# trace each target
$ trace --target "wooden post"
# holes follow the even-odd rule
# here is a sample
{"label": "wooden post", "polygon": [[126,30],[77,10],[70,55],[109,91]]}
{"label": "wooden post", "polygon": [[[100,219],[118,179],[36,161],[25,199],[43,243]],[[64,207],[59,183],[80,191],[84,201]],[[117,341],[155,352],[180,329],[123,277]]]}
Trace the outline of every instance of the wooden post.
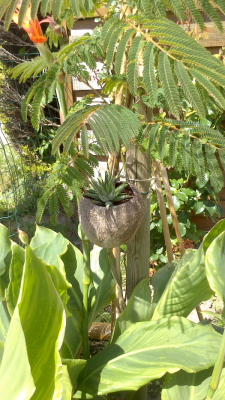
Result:
{"label": "wooden post", "polygon": [[149,277],[150,240],[150,201],[149,197],[150,179],[151,170],[150,163],[150,156],[149,152],[142,153],[138,147],[134,145],[128,149],[126,158],[127,170],[127,177],[138,189],[143,195],[145,203],[145,213],[141,224],[135,236],[127,242],[127,265],[126,288],[127,299],[129,299],[136,285],[143,279]]}
{"label": "wooden post", "polygon": [[[127,178],[129,180],[134,184],[143,195],[145,203],[145,213],[140,226],[135,236],[127,242],[127,260],[126,283],[126,294],[128,301],[135,287],[141,280],[149,277],[149,270],[150,266],[149,262],[150,256],[150,201],[151,167],[150,152],[146,151],[144,154],[137,145],[132,145],[128,148],[126,156]],[[140,110],[147,122],[151,122],[153,115],[152,110],[148,108],[142,103],[141,99],[139,99]],[[147,385],[145,385],[136,392],[132,400],[147,400]]]}
{"label": "wooden post", "polygon": [[[150,152],[146,151],[144,154],[137,145],[132,145],[128,148],[126,156],[127,178],[129,180],[135,185],[142,194],[145,202],[145,213],[140,226],[135,236],[128,241],[127,246],[127,265],[126,288],[127,299],[129,299],[136,285],[143,279],[149,277],[150,241],[150,189],[151,169]],[[152,110],[145,106],[140,99],[139,103],[141,111],[145,118],[146,122],[151,122],[153,115]]]}

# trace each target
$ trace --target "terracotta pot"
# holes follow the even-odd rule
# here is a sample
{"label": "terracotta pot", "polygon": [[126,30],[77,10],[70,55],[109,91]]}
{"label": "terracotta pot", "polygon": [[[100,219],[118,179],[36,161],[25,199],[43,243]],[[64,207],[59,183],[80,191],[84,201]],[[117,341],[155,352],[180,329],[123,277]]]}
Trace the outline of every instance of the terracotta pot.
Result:
{"label": "terracotta pot", "polygon": [[142,195],[136,188],[136,187],[130,184],[130,186],[134,196],[128,201],[121,204],[114,206],[108,208],[96,205],[89,199],[84,197],[81,199],[79,212],[80,218],[80,222],[84,232],[91,242],[101,247],[112,248],[125,243],[134,235],[139,227],[145,211],[145,204]]}

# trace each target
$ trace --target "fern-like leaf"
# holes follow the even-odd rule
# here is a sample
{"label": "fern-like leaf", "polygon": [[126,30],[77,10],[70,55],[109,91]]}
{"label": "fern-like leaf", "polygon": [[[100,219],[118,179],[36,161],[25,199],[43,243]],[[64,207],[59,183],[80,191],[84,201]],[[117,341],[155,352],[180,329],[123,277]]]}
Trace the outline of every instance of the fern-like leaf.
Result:
{"label": "fern-like leaf", "polygon": [[71,0],[72,7],[73,11],[75,17],[79,17],[80,16],[79,3],[78,4],[77,0]]}
{"label": "fern-like leaf", "polygon": [[216,6],[221,10],[221,13],[222,11],[224,15],[225,13],[225,4],[223,0],[213,0],[213,2],[215,5]]}
{"label": "fern-like leaf", "polygon": [[125,22],[121,21],[119,25],[118,23],[119,26],[116,25],[116,27],[114,31],[112,33],[111,37],[110,37],[108,46],[106,50],[106,64],[109,68],[111,66],[113,59],[116,47],[116,45],[126,26]]}
{"label": "fern-like leaf", "polygon": [[136,30],[132,28],[130,29],[129,29],[125,32],[118,45],[117,51],[116,54],[115,66],[116,74],[118,74],[118,76],[121,72],[121,70],[125,57],[125,51],[129,42],[130,38],[134,35],[135,31]]}
{"label": "fern-like leaf", "polygon": [[[69,150],[70,146],[76,135],[79,132],[83,125],[88,123],[96,136],[97,139],[104,152],[118,151],[119,149],[118,145],[121,140],[121,144],[129,145],[131,140],[138,136],[141,125],[135,114],[131,111],[122,106],[112,105],[98,105],[96,106],[89,106],[69,116],[59,129],[53,142],[53,153],[55,153],[61,144],[64,143],[64,150],[66,154]],[[107,123],[105,122],[107,117]]]}
{"label": "fern-like leaf", "polygon": [[[31,4],[31,18],[34,19],[36,18],[38,12],[39,6],[41,2],[41,0],[34,0],[36,1],[32,1]],[[58,2],[61,3],[61,0]]]}
{"label": "fern-like leaf", "polygon": [[81,133],[81,142],[83,151],[86,158],[89,158],[89,150],[88,135],[88,131],[86,126],[85,124],[82,128]]}
{"label": "fern-like leaf", "polygon": [[[27,120],[28,107],[31,102],[31,119],[35,129],[39,128],[41,112],[42,110],[42,106],[51,101],[55,91],[58,79],[58,76],[60,68],[60,63],[54,63],[51,68],[36,81],[28,91],[23,102],[22,107],[22,116],[25,121]],[[33,103],[31,101],[33,97]]]}
{"label": "fern-like leaf", "polygon": [[223,26],[220,15],[218,13],[214,6],[208,1],[204,1],[204,11],[207,13],[211,20],[212,20],[219,31],[221,33],[223,33]]}
{"label": "fern-like leaf", "polygon": [[41,14],[44,16],[46,16],[48,8],[48,6],[51,0],[42,0],[41,3]]}
{"label": "fern-like leaf", "polygon": [[22,105],[21,111],[22,117],[26,123],[27,120],[28,106],[31,100],[35,95],[35,94],[39,89],[41,86],[44,94],[44,85],[45,75],[43,75],[31,86],[27,92],[23,102]]}
{"label": "fern-like leaf", "polygon": [[[37,206],[37,210],[36,217],[37,223],[41,223],[42,217],[47,204],[52,194],[52,190],[53,188],[48,188],[48,189],[42,196],[38,201]],[[54,187],[54,185],[52,186]]]}
{"label": "fern-like leaf", "polygon": [[198,92],[190,78],[190,77],[184,66],[181,62],[176,62],[175,65],[175,72],[187,98],[193,107],[195,108],[199,115],[204,117],[206,115],[206,111]]}
{"label": "fern-like leaf", "polygon": [[130,92],[134,95],[135,95],[137,90],[138,84],[138,78],[139,58],[139,53],[143,45],[142,38],[141,36],[136,36],[138,37],[135,37],[130,48],[129,54],[128,57],[127,76],[128,82],[130,88]]}
{"label": "fern-like leaf", "polygon": [[41,106],[43,98],[43,88],[41,87],[39,87],[35,94],[32,102],[31,115],[31,121],[34,128],[34,129],[38,130],[39,129],[42,112]]}
{"label": "fern-like leaf", "polygon": [[188,171],[190,170],[191,156],[191,144],[190,137],[186,134],[184,134],[181,140],[182,157],[183,161],[183,165],[185,170]]}
{"label": "fern-like leaf", "polygon": [[8,5],[5,17],[4,26],[5,30],[8,30],[12,20],[13,15],[16,9],[18,2],[18,0],[11,0],[9,5]]}
{"label": "fern-like leaf", "polygon": [[14,79],[21,75],[20,78],[19,83],[24,82],[31,77],[36,78],[39,73],[43,71],[47,67],[47,63],[43,58],[41,55],[40,57],[36,57],[31,61],[26,61],[19,64],[10,71],[11,74]]}
{"label": "fern-like leaf", "polygon": [[205,145],[205,149],[206,157],[205,155],[206,163],[210,172],[209,176],[210,180],[215,192],[218,193],[224,186],[224,177],[220,167],[219,166],[215,153],[215,149],[214,149],[208,144]]}
{"label": "fern-like leaf", "polygon": [[59,205],[58,196],[55,190],[51,195],[49,202],[50,221],[53,225],[57,225],[59,210]]}
{"label": "fern-like leaf", "polygon": [[188,9],[191,15],[196,22],[198,24],[202,31],[204,31],[205,27],[205,24],[201,14],[196,6],[195,2],[192,0],[184,0],[184,1],[186,8],[187,9]]}
{"label": "fern-like leaf", "polygon": [[61,9],[62,3],[61,1],[54,0],[53,7],[53,13],[55,17],[55,18],[59,18],[60,13]]}
{"label": "fern-like leaf", "polygon": [[179,139],[176,131],[173,131],[169,138],[169,164],[171,167],[175,167],[177,158],[177,151],[178,143]]}
{"label": "fern-like leaf", "polygon": [[103,45],[106,50],[108,46],[110,41],[111,36],[117,27],[119,27],[121,22],[120,19],[116,18],[111,18],[113,19],[108,20],[105,24],[102,30],[102,35]]}
{"label": "fern-like leaf", "polygon": [[0,3],[0,20],[2,20],[2,18],[6,11],[8,7],[9,6],[7,2],[2,0]]}
{"label": "fern-like leaf", "polygon": [[205,164],[203,152],[202,147],[202,142],[201,144],[200,140],[194,139],[192,143],[192,162],[193,170],[195,171],[195,175],[197,176],[199,181],[201,185],[205,183]]}
{"label": "fern-like leaf", "polygon": [[222,165],[224,170],[225,170],[225,149],[221,149],[218,151],[219,155],[220,161]]}
{"label": "fern-like leaf", "polygon": [[18,21],[18,25],[21,26],[22,26],[23,21],[27,11],[28,7],[30,3],[30,0],[22,0]]}
{"label": "fern-like leaf", "polygon": [[56,189],[58,197],[63,208],[68,216],[72,216],[72,212],[73,212],[69,196],[67,191],[62,184],[58,184]]}
{"label": "fern-like leaf", "polygon": [[166,53],[161,52],[159,56],[159,63],[158,67],[159,77],[161,83],[164,90],[165,97],[170,110],[173,114],[175,117],[179,118],[179,115],[181,110],[179,94],[177,88],[177,86],[174,80],[170,65],[170,63],[168,57]]}
{"label": "fern-like leaf", "polygon": [[152,105],[152,107],[154,107],[157,101],[157,92],[158,86],[155,73],[155,61],[154,46],[152,43],[148,43],[145,48],[144,51],[144,56],[143,58],[144,62],[143,79],[145,87],[146,90],[150,98],[150,101]]}
{"label": "fern-like leaf", "polygon": [[149,133],[149,148],[151,152],[154,149],[156,141],[157,136],[160,128],[160,124],[155,124],[151,129]]}
{"label": "fern-like leaf", "polygon": [[178,16],[178,17],[181,21],[185,21],[186,17],[186,9],[183,4],[180,0],[167,0],[169,7],[174,14]]}
{"label": "fern-like leaf", "polygon": [[166,146],[168,134],[168,128],[164,126],[161,130],[159,134],[158,141],[158,152],[160,160],[163,161],[164,158],[166,154]]}

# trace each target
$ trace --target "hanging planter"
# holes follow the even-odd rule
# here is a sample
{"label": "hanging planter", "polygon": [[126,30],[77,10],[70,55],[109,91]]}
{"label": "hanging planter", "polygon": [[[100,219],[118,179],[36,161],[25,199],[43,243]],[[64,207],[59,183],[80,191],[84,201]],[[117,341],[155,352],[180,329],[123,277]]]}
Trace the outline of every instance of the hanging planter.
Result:
{"label": "hanging planter", "polygon": [[[80,222],[84,232],[91,242],[101,247],[111,248],[119,246],[127,242],[136,232],[139,227],[145,211],[145,206],[143,198],[141,194],[134,185],[121,182],[117,182],[115,186],[115,190],[121,190],[117,188],[124,188],[117,198],[109,201],[114,204],[107,205],[107,202],[96,200],[96,197],[89,198],[87,192],[81,200],[79,213],[80,217]],[[93,189],[89,190],[93,197],[96,193],[96,185],[92,182]],[[105,200],[105,196],[99,197]]]}

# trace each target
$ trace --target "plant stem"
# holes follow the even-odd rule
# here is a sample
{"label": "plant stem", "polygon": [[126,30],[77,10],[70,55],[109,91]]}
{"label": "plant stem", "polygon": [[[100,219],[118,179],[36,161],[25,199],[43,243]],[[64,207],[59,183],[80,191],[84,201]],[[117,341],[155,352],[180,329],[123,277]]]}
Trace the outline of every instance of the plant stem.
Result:
{"label": "plant stem", "polygon": [[224,330],[220,347],[216,362],[214,366],[214,367],[213,371],[208,390],[206,397],[206,400],[210,400],[212,399],[215,392],[218,387],[223,367],[225,356],[225,330]]}
{"label": "plant stem", "polygon": [[157,196],[160,212],[162,222],[163,230],[164,237],[166,246],[168,260],[170,262],[174,260],[174,256],[173,254],[171,241],[169,227],[167,219],[166,207],[163,192],[161,183],[160,174],[159,164],[156,161],[154,164],[155,179],[156,185]]}
{"label": "plant stem", "polygon": [[[67,105],[66,100],[64,87],[64,83],[59,83],[58,82],[56,91],[59,103],[60,109],[60,113],[61,111],[63,119],[64,121],[67,114]],[[62,120],[61,123],[63,122]]]}
{"label": "plant stem", "polygon": [[109,260],[111,267],[113,276],[116,282],[116,290],[118,301],[118,305],[120,313],[122,312],[126,305],[125,306],[125,301],[124,301],[122,288],[119,274],[116,267],[116,261],[113,254],[112,249],[107,249]]}
{"label": "plant stem", "polygon": [[88,300],[89,286],[91,282],[91,278],[90,257],[90,242],[86,236],[81,227],[81,233],[83,252],[84,267],[83,274],[83,353],[84,359],[86,359],[90,358],[89,344],[88,331]]}

